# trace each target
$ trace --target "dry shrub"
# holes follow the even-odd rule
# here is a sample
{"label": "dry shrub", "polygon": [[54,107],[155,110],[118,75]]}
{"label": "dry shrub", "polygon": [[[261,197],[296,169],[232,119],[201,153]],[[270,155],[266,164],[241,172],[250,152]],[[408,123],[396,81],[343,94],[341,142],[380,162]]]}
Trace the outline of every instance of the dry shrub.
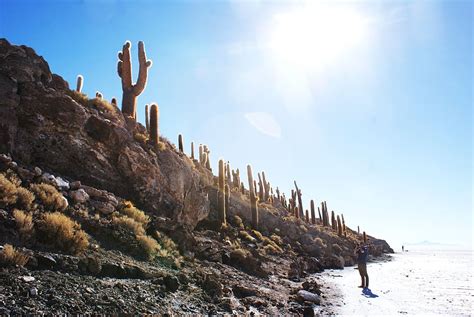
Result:
{"label": "dry shrub", "polygon": [[145,229],[143,228],[143,224],[138,222],[132,218],[131,218],[127,216],[122,216],[124,217],[114,217],[113,219],[113,223],[128,230],[132,232],[137,236],[144,235],[145,233]]}
{"label": "dry shrub", "polygon": [[319,238],[316,238],[314,242],[315,242],[316,246],[317,246],[322,249],[325,249],[326,247],[326,245],[322,239],[318,237]]}
{"label": "dry shrub", "polygon": [[174,264],[179,267],[179,261],[181,258],[181,256],[178,250],[177,246],[172,239],[171,239],[166,235],[158,231],[155,231],[154,236],[156,240],[157,240],[161,247],[161,248],[158,252],[157,256],[161,258],[171,258],[175,259]]}
{"label": "dry shrub", "polygon": [[263,249],[264,250],[266,254],[271,254],[275,255],[280,254],[282,253],[282,249],[277,246],[270,244],[268,244],[264,246]]}
{"label": "dry shrub", "polygon": [[260,232],[256,230],[252,230],[252,232],[256,238],[260,241],[263,241],[264,239],[263,235]]}
{"label": "dry shrub", "polygon": [[137,242],[138,240],[140,246],[145,253],[147,257],[150,261],[152,259],[157,255],[158,255],[161,250],[161,246],[160,245],[156,240],[149,236],[145,235],[139,235],[141,236],[137,236]]}
{"label": "dry shrub", "polygon": [[41,233],[40,237],[47,243],[53,245],[62,251],[74,254],[78,254],[84,251],[89,245],[87,234],[82,230],[80,224],[79,224],[60,212],[56,212],[52,213],[48,213],[44,214],[42,220],[38,222],[37,229]]}
{"label": "dry shrub", "polygon": [[270,237],[271,240],[275,242],[278,246],[282,246],[283,245],[283,241],[281,237],[280,236],[276,234],[272,234]]}
{"label": "dry shrub", "polygon": [[18,265],[19,266],[23,266],[28,262],[29,258],[29,256],[15,249],[12,245],[8,244],[7,243],[4,247],[4,248],[0,254],[0,265],[5,267]]}
{"label": "dry shrub", "polygon": [[0,174],[0,203],[1,203],[5,205],[11,205],[16,203],[17,199],[17,186],[12,182],[8,179],[6,178],[4,174]]}
{"label": "dry shrub", "polygon": [[146,144],[148,140],[148,136],[145,134],[139,133],[135,133],[134,136],[135,141],[136,141],[141,144],[144,145]]}
{"label": "dry shrub", "polygon": [[98,109],[99,110],[106,111],[112,113],[114,113],[116,109],[114,106],[104,99],[94,98],[89,100],[88,99],[87,105],[90,107],[94,107]]}
{"label": "dry shrub", "polygon": [[30,210],[32,206],[35,199],[35,195],[30,191],[27,189],[23,187],[17,187],[17,193],[16,191],[17,201],[17,205],[22,208],[29,210]]}
{"label": "dry shrub", "polygon": [[80,104],[84,106],[87,106],[89,100],[87,95],[77,91],[73,90],[70,90],[66,92],[71,98]]}
{"label": "dry shrub", "polygon": [[247,231],[242,230],[240,231],[239,232],[239,236],[243,239],[249,242],[255,243],[256,241],[256,239],[250,235]]}
{"label": "dry shrub", "polygon": [[18,230],[22,239],[26,241],[27,240],[31,238],[33,234],[34,226],[32,216],[24,212],[25,211],[15,209],[13,212],[13,215],[15,219]]}
{"label": "dry shrub", "polygon": [[129,201],[125,201],[123,204],[122,210],[121,211],[128,217],[133,219],[137,222],[142,224],[144,226],[148,225],[149,221],[150,223],[150,218],[141,210],[137,208]]}
{"label": "dry shrub", "polygon": [[277,245],[274,241],[267,237],[264,237],[263,242],[265,246],[264,248],[268,246],[271,246],[271,251],[272,249],[273,254],[282,253],[283,251],[280,246]]}
{"label": "dry shrub", "polygon": [[32,190],[43,203],[47,209],[52,210],[57,210],[61,211],[67,209],[68,203],[64,196],[53,186],[45,183],[40,184],[32,184],[30,187]]}
{"label": "dry shrub", "polygon": [[239,215],[234,215],[233,218],[233,222],[235,225],[236,226],[242,229],[244,228],[243,222],[241,218],[241,217],[237,216]]}

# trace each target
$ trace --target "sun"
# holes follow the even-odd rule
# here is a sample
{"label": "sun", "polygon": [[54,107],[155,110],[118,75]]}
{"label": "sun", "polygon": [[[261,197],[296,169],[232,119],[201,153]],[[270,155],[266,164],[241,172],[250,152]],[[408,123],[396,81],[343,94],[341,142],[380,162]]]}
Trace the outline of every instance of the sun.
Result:
{"label": "sun", "polygon": [[338,5],[334,6],[312,5],[308,4],[290,11],[276,14],[272,22],[270,41],[271,50],[278,61],[296,67],[311,68],[322,67],[338,59],[343,54],[362,41],[366,36],[368,29],[367,18],[352,7]]}

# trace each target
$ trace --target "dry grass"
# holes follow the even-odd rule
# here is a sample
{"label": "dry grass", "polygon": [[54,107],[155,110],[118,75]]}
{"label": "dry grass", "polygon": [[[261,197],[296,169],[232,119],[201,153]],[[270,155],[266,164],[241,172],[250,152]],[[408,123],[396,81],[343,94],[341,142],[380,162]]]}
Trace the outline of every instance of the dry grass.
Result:
{"label": "dry grass", "polygon": [[254,243],[256,242],[256,239],[250,235],[247,231],[242,230],[240,231],[239,232],[239,237],[249,242]]}
{"label": "dry grass", "polygon": [[128,230],[132,232],[137,236],[143,235],[145,234],[145,230],[142,223],[138,222],[134,219],[127,216],[122,216],[124,217],[114,217],[112,221],[113,221],[113,223]]}
{"label": "dry grass", "polygon": [[150,261],[152,259],[157,255],[158,255],[161,250],[161,247],[159,243],[153,238],[149,236],[145,235],[139,235],[141,236],[137,236],[137,241],[138,241],[141,248],[145,253],[147,257]]}
{"label": "dry grass", "polygon": [[88,238],[85,232],[81,228],[79,224],[60,212],[55,212],[53,213],[48,213],[44,214],[42,220],[38,222],[37,226],[41,239],[47,243],[55,246],[62,251],[74,254],[78,254],[84,251],[89,246]]}
{"label": "dry grass", "polygon": [[323,240],[322,239],[318,237],[318,238],[315,239],[315,243],[319,248],[324,249],[327,247]]}
{"label": "dry grass", "polygon": [[74,90],[71,90],[67,91],[67,93],[71,98],[80,104],[84,106],[87,106],[89,100],[87,95],[80,92],[78,92]]}
{"label": "dry grass", "polygon": [[263,241],[264,239],[263,235],[257,230],[252,230],[253,235],[260,241]]}
{"label": "dry grass", "polygon": [[25,241],[29,240],[33,235],[34,233],[34,226],[33,219],[31,215],[24,212],[25,211],[15,209],[13,212],[13,215],[21,238]]}
{"label": "dry grass", "polygon": [[245,228],[244,227],[243,221],[242,221],[241,217],[237,216],[239,215],[234,215],[233,218],[233,223],[238,227],[241,229]]}
{"label": "dry grass", "polygon": [[0,174],[0,203],[1,203],[5,205],[11,205],[16,203],[17,199],[16,193],[17,191],[17,186],[12,182],[8,179],[6,178],[4,174]]}
{"label": "dry grass", "polygon": [[123,204],[121,211],[124,214],[128,217],[133,219],[137,222],[142,224],[143,226],[147,226],[150,221],[150,218],[141,210],[137,208],[129,201],[125,201]]}
{"label": "dry grass", "polygon": [[0,265],[5,267],[18,265],[19,266],[23,266],[28,262],[29,258],[29,256],[15,249],[12,245],[8,244],[7,243],[4,247],[4,248],[0,254]]}
{"label": "dry grass", "polygon": [[281,237],[280,236],[276,234],[272,234],[270,237],[271,240],[275,242],[278,246],[282,246],[283,245],[283,241]]}
{"label": "dry grass", "polygon": [[89,100],[88,99],[87,105],[90,107],[95,107],[97,110],[102,111],[106,111],[112,113],[114,113],[116,109],[114,106],[104,99],[94,98]]}
{"label": "dry grass", "polygon": [[0,174],[0,203],[6,206],[11,205],[15,205],[18,207],[23,208],[28,210],[32,207],[35,197],[30,191],[25,188],[21,187],[21,182],[16,175],[17,174],[7,172],[7,175],[3,174]]}
{"label": "dry grass", "polygon": [[63,195],[53,186],[45,183],[39,184],[33,184],[29,187],[43,203],[47,209],[52,210],[57,210],[61,211],[66,209],[68,205],[67,201]]}
{"label": "dry grass", "polygon": [[141,144],[143,145],[147,145],[146,144],[148,140],[148,136],[145,134],[139,133],[135,133],[134,136],[135,141],[136,141]]}
{"label": "dry grass", "polygon": [[264,246],[263,249],[264,250],[266,254],[270,254],[277,255],[282,253],[283,252],[281,248],[272,244],[268,244]]}

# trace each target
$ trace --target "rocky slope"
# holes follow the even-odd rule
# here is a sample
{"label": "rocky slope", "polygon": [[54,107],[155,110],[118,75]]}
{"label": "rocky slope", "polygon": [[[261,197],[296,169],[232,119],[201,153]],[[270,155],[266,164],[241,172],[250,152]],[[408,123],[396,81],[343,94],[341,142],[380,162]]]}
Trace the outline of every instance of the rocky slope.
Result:
{"label": "rocky slope", "polygon": [[[329,228],[310,224],[291,216],[279,202],[259,204],[260,224],[258,231],[252,228],[249,196],[232,190],[227,214],[228,226],[222,228],[217,220],[217,197],[214,177],[209,170],[179,151],[167,139],[161,138],[162,147],[156,148],[146,141],[146,129],[108,103],[95,99],[87,100],[69,90],[68,85],[60,76],[51,73],[45,60],[28,47],[11,45],[5,40],[0,40],[0,154],[0,172],[6,185],[0,189],[0,245],[12,245],[28,258],[23,265],[3,264],[0,274],[0,313],[40,313],[44,312],[99,313],[192,313],[257,312],[271,314],[322,312],[329,303],[324,303],[324,293],[315,276],[308,276],[327,268],[342,268],[353,263],[352,251],[360,236],[348,228],[346,236],[339,236]],[[80,225],[88,241],[88,245],[76,253],[44,239],[45,214],[58,211]],[[52,207],[38,188],[39,183],[52,185],[58,203]],[[31,233],[26,238],[16,208],[31,216]],[[386,242],[371,237],[373,255],[392,251]],[[29,192],[34,196],[29,200],[18,194]],[[153,242],[159,244],[159,252],[148,245]]]}

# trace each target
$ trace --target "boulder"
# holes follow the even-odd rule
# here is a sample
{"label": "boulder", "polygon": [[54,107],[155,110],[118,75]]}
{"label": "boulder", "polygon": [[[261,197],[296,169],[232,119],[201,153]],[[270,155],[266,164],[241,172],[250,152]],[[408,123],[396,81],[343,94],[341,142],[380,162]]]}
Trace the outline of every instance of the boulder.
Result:
{"label": "boulder", "polygon": [[320,303],[320,298],[317,294],[304,290],[299,290],[297,293],[297,297],[299,300],[304,302],[304,301],[313,303],[318,304]]}
{"label": "boulder", "polygon": [[72,191],[69,194],[72,199],[73,199],[74,203],[84,203],[88,201],[90,197],[89,196],[84,190],[80,188],[80,189]]}

